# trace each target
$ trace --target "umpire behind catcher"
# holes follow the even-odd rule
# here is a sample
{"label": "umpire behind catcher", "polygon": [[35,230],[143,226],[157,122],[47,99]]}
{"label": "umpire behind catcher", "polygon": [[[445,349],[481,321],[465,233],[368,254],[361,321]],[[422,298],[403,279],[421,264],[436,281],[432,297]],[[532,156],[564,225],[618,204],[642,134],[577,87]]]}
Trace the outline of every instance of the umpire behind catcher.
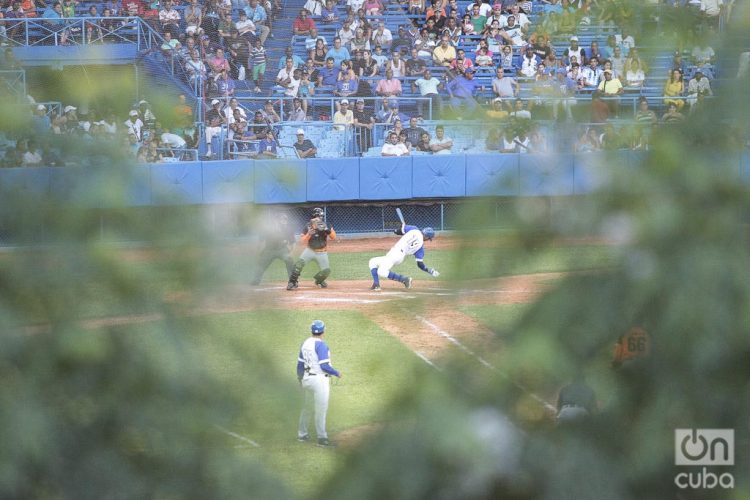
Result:
{"label": "umpire behind catcher", "polygon": [[278,258],[285,263],[287,270],[287,277],[291,276],[294,267],[294,263],[291,253],[295,240],[295,232],[289,222],[288,215],[282,212],[278,220],[279,221],[268,219],[263,229],[264,237],[264,246],[257,260],[257,265],[254,276],[251,282],[252,285],[258,285],[261,281],[264,273],[274,260]]}
{"label": "umpire behind catcher", "polygon": [[313,216],[303,230],[301,240],[307,244],[296,263],[290,275],[287,290],[293,290],[298,288],[298,279],[306,263],[311,260],[315,260],[318,263],[320,270],[314,277],[315,283],[319,288],[327,288],[326,279],[331,273],[327,251],[327,239],[330,237],[333,241],[336,237],[336,232],[331,226],[329,229],[324,220],[324,212],[322,208],[315,208],[313,211]]}

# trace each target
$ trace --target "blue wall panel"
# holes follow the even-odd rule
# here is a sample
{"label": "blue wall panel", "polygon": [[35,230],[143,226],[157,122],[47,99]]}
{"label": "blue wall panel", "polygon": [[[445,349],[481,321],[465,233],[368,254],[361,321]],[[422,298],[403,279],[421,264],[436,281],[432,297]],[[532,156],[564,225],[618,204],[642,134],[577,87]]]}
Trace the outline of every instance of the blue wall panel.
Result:
{"label": "blue wall panel", "polygon": [[307,193],[306,172],[306,160],[257,160],[255,164],[254,174],[255,199],[256,203],[294,203],[305,202]]}
{"label": "blue wall panel", "polygon": [[593,152],[591,153],[579,153],[574,155],[575,171],[575,194],[585,194],[610,185],[615,177],[616,170],[628,168],[629,158],[627,155],[616,152]]}
{"label": "blue wall panel", "polygon": [[412,158],[413,163],[412,190],[413,197],[420,197],[435,198],[464,196],[466,191],[466,155],[433,155],[431,156],[416,156]]}
{"label": "blue wall panel", "polygon": [[89,64],[131,64],[138,55],[138,47],[133,43],[124,44],[116,43],[107,44],[55,46],[20,46],[13,49],[15,57],[23,62],[24,66],[33,66],[63,64],[72,64],[76,65]]}
{"label": "blue wall panel", "polygon": [[228,161],[214,161],[202,163],[203,173],[203,197],[204,203],[213,204],[254,202],[254,162],[250,160],[230,160]]}
{"label": "blue wall panel", "polygon": [[354,200],[359,198],[359,167],[358,162],[347,159],[308,159],[307,164],[307,199],[311,201],[327,201]]}
{"label": "blue wall panel", "polygon": [[513,154],[501,154],[472,155],[466,157],[466,196],[514,196],[518,194],[519,186],[519,155]]}
{"label": "blue wall panel", "polygon": [[150,165],[151,179],[152,204],[157,205],[184,204],[198,204],[203,203],[202,167],[200,162],[186,162],[184,163],[167,163]]}
{"label": "blue wall panel", "polygon": [[574,168],[572,156],[561,154],[557,155],[519,154],[520,182],[520,196],[563,196],[572,195],[574,191]]}
{"label": "blue wall panel", "polygon": [[8,168],[0,169],[0,191],[8,191],[12,192],[16,195],[22,195],[26,194],[36,197],[46,196],[50,188],[50,168],[46,167],[23,167],[19,168]]}
{"label": "blue wall panel", "polygon": [[360,199],[375,200],[402,199],[408,199],[412,197],[412,158],[408,157],[390,158],[380,158],[371,157],[360,159]]}

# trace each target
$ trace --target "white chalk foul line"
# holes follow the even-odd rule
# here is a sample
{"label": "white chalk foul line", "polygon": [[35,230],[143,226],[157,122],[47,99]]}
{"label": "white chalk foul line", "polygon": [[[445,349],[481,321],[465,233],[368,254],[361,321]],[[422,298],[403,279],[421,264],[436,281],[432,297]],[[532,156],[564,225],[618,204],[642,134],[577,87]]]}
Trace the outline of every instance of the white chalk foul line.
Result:
{"label": "white chalk foul line", "polygon": [[436,333],[449,341],[471,356],[478,360],[485,367],[497,373],[508,380],[548,410],[555,412],[556,410],[555,406],[540,397],[518,382],[514,381],[504,372],[500,370],[452,336],[422,316],[417,315],[414,317],[430,328]]}
{"label": "white chalk foul line", "polygon": [[219,425],[214,425],[218,430],[224,433],[241,441],[250,445],[255,448],[260,448],[259,444],[253,440],[239,434],[233,432]]}
{"label": "white chalk foul line", "polygon": [[420,351],[412,351],[415,355],[421,359],[431,367],[439,372],[440,372],[444,371],[436,365]]}
{"label": "white chalk foul line", "polygon": [[319,295],[314,296],[302,295],[295,295],[295,298],[299,300],[311,301],[320,302],[332,302],[334,303],[341,302],[359,304],[369,304],[380,303],[389,301],[394,300],[389,298],[377,299],[359,299],[340,297],[342,298],[332,297],[326,297]]}

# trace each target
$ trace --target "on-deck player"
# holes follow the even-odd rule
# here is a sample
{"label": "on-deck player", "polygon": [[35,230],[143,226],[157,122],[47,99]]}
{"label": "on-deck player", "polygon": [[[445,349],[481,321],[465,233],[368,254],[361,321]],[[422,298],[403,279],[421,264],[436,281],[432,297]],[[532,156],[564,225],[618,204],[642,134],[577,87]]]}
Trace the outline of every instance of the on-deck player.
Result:
{"label": "on-deck player", "polygon": [[394,230],[395,234],[402,235],[398,242],[391,248],[385,256],[370,259],[369,266],[373,279],[373,283],[370,289],[377,291],[381,290],[380,283],[380,277],[400,282],[407,288],[411,287],[412,281],[411,277],[398,274],[391,271],[393,267],[402,263],[407,255],[414,255],[418,267],[434,277],[440,276],[436,269],[428,268],[424,263],[424,240],[432,240],[436,234],[432,227],[426,227],[421,230],[415,226],[403,224],[400,228]]}

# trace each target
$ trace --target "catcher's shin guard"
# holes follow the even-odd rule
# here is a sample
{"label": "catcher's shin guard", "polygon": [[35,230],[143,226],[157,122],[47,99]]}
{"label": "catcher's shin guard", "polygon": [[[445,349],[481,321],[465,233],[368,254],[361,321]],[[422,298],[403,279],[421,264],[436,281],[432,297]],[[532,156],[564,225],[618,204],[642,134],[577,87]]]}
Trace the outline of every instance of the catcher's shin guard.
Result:
{"label": "catcher's shin guard", "polygon": [[324,282],[330,274],[331,272],[330,268],[329,268],[319,271],[314,277],[314,278],[316,285],[318,285]]}
{"label": "catcher's shin guard", "polygon": [[305,264],[305,260],[299,259],[294,265],[294,267],[289,277],[289,283],[296,284],[303,269]]}

